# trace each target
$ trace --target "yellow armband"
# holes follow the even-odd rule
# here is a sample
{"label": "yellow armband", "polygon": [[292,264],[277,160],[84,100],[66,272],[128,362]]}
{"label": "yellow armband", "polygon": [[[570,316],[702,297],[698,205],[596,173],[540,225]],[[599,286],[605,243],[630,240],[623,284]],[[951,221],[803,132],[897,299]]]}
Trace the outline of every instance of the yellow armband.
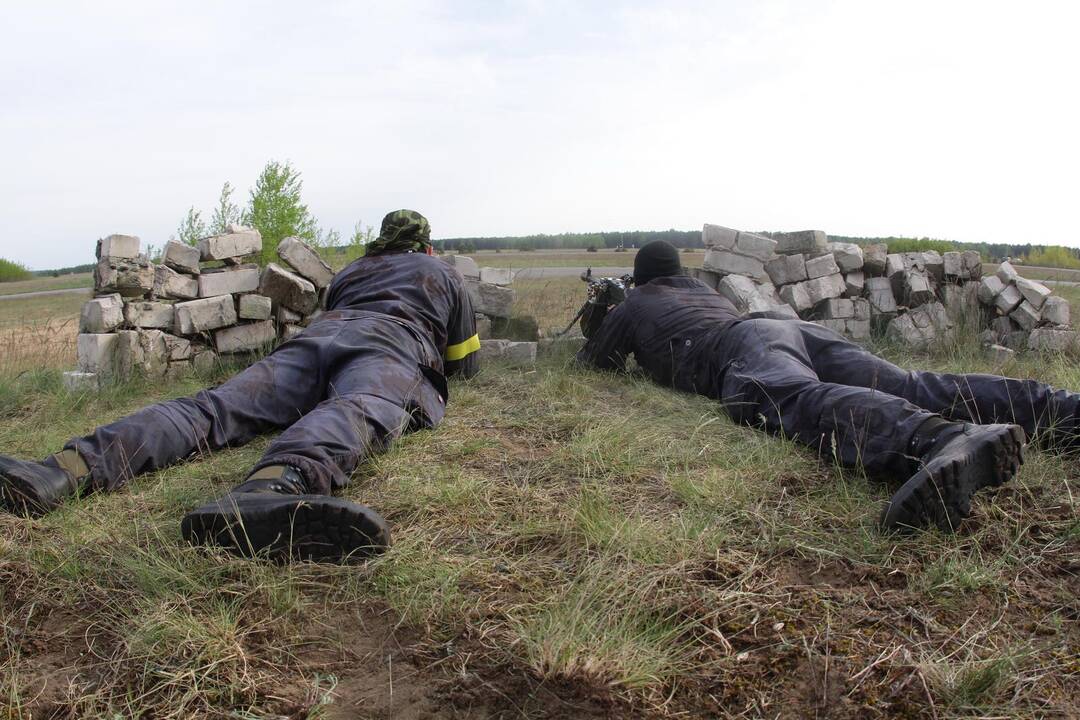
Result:
{"label": "yellow armband", "polygon": [[475,334],[463,342],[447,346],[445,353],[445,360],[452,361],[460,360],[480,349],[480,341],[478,335]]}

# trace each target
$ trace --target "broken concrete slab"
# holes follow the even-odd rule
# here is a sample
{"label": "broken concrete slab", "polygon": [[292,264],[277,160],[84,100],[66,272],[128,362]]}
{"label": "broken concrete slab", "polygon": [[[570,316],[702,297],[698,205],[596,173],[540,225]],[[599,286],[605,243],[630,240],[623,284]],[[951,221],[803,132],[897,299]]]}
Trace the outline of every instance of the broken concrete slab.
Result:
{"label": "broken concrete slab", "polygon": [[949,325],[944,307],[938,302],[924,304],[896,317],[888,325],[885,336],[891,341],[918,350],[926,349],[933,341],[945,335],[949,329]]}
{"label": "broken concrete slab", "polygon": [[466,279],[480,280],[480,272],[479,268],[473,259],[463,255],[444,255],[441,259],[445,262],[453,267]]}
{"label": "broken concrete slab", "polygon": [[773,257],[775,248],[777,244],[775,240],[758,234],[740,231],[737,237],[735,250],[740,254],[754,258],[763,263],[764,263]]}
{"label": "broken concrete slab", "polygon": [[858,297],[862,295],[865,287],[865,274],[863,270],[858,270],[846,273],[844,277],[846,288],[846,294],[850,297]]}
{"label": "broken concrete slab", "polygon": [[994,306],[1003,314],[1010,314],[1023,301],[1023,297],[1015,285],[1009,285],[1004,287],[1000,293],[994,299]]}
{"label": "broken concrete slab", "polygon": [[96,293],[118,293],[126,297],[142,297],[153,291],[155,272],[154,267],[146,258],[125,259],[105,257],[98,261],[94,271],[94,285]]}
{"label": "broken concrete slab", "polygon": [[814,314],[818,319],[832,319],[845,320],[854,317],[855,311],[852,300],[845,298],[832,298],[824,301],[815,307]]}
{"label": "broken concrete slab", "polygon": [[124,316],[126,324],[133,328],[144,328],[167,329],[172,327],[174,322],[174,306],[169,303],[150,301],[129,300],[124,306]]}
{"label": "broken concrete slab", "polygon": [[891,281],[886,277],[878,277],[866,278],[865,285],[865,292],[870,303],[872,313],[884,314],[895,313],[898,309]]}
{"label": "broken concrete slab", "polygon": [[238,300],[238,316],[241,319],[256,320],[265,320],[270,319],[272,311],[272,302],[270,298],[262,295],[252,293],[250,294],[241,295]]}
{"label": "broken concrete slab", "polygon": [[137,259],[140,254],[140,239],[135,236],[113,234],[98,240],[96,250],[97,259],[109,258],[114,259]]}
{"label": "broken concrete slab", "polygon": [[694,268],[694,277],[705,284],[714,289],[716,289],[720,281],[724,276],[719,273],[701,268]]}
{"label": "broken concrete slab", "polygon": [[1015,283],[1022,296],[1036,309],[1040,309],[1047,298],[1051,296],[1051,291],[1047,286],[1032,280],[1021,277],[1017,277]]}
{"label": "broken concrete slab", "polygon": [[150,378],[159,378],[164,377],[169,361],[169,349],[166,340],[167,334],[159,330],[153,329],[139,331],[136,335],[139,349],[133,361],[133,369]]}
{"label": "broken concrete slab", "polygon": [[165,345],[168,358],[170,362],[190,359],[192,355],[192,344],[190,340],[169,334],[164,334],[163,338]]}
{"label": "broken concrete slab", "polygon": [[803,282],[786,285],[780,288],[779,293],[781,298],[789,307],[793,308],[796,312],[801,313],[806,311],[813,307],[805,281]]}
{"label": "broken concrete slab", "polygon": [[1001,263],[995,275],[1005,285],[1016,282],[1020,277],[1014,266],[1007,260]]}
{"label": "broken concrete slab", "polygon": [[864,261],[863,270],[870,276],[880,276],[884,274],[886,269],[886,258],[888,254],[887,245],[883,243],[876,243],[868,245],[863,248],[863,255]]}
{"label": "broken concrete slab", "polygon": [[193,354],[191,359],[192,369],[197,373],[201,375],[206,375],[215,371],[218,365],[218,358],[215,352],[206,348],[204,348]]}
{"label": "broken concrete slab", "polygon": [[934,293],[927,272],[912,268],[903,274],[904,286],[904,302],[909,307],[916,307],[934,300]]}
{"label": "broken concrete slab", "polygon": [[237,228],[238,232],[232,232],[199,240],[197,246],[203,261],[232,259],[262,252],[262,238],[258,230],[251,228]]}
{"label": "broken concrete slab", "polygon": [[94,392],[98,390],[98,378],[97,373],[76,371],[65,371],[62,375],[62,383],[65,390],[71,393],[77,393]]}
{"label": "broken concrete slab", "polygon": [[740,313],[758,312],[768,310],[772,305],[761,292],[758,286],[749,278],[739,275],[728,275],[721,279],[717,287],[717,292],[731,302]]}
{"label": "broken concrete slab", "polygon": [[276,322],[280,325],[293,324],[299,324],[303,319],[303,315],[279,305],[274,310]]}
{"label": "broken concrete slab", "polygon": [[1076,331],[1058,328],[1044,327],[1033,330],[1028,337],[1028,348],[1032,350],[1061,352],[1078,349],[1078,335]]}
{"label": "broken concrete slab", "polygon": [[258,287],[259,293],[272,299],[275,304],[281,305],[303,315],[309,314],[315,310],[318,305],[318,294],[313,284],[300,276],[290,272],[275,263],[270,263],[263,271]]}
{"label": "broken concrete slab", "polygon": [[844,294],[846,287],[843,277],[839,272],[833,274],[808,280],[803,284],[806,288],[812,306],[816,305],[822,301],[831,298],[839,298]]}
{"label": "broken concrete slab", "polygon": [[163,256],[163,264],[179,272],[197,275],[202,271],[200,265],[201,253],[197,247],[174,241],[170,241],[166,244]]}
{"label": "broken concrete slab", "polygon": [[871,323],[869,319],[861,319],[853,318],[846,321],[846,334],[853,339],[860,340],[869,338],[871,330]]}
{"label": "broken concrete slab", "polygon": [[978,300],[982,303],[988,305],[993,305],[996,298],[1005,288],[1004,283],[995,275],[990,275],[981,279],[978,291]]}
{"label": "broken concrete slab", "polygon": [[175,328],[178,333],[184,335],[190,335],[213,330],[232,325],[238,321],[232,297],[227,295],[184,302],[175,304]]}
{"label": "broken concrete slab", "polygon": [[508,268],[480,267],[480,282],[504,286],[512,284],[513,280],[513,272]]}
{"label": "broken concrete slab", "polygon": [[88,301],[81,307],[79,332],[91,334],[108,333],[119,327],[124,321],[122,296],[118,294],[111,294]]}
{"label": "broken concrete slab", "polygon": [[778,233],[773,233],[772,238],[776,241],[775,252],[783,255],[800,253],[811,257],[817,257],[828,253],[827,245],[828,241],[825,232],[817,230],[805,230],[801,231]]}
{"label": "broken concrete slab", "polygon": [[854,243],[838,242],[829,242],[826,247],[831,253],[840,271],[844,273],[848,273],[862,269],[864,264],[864,255],[861,247]]}
{"label": "broken concrete slab", "polygon": [[1001,344],[1013,350],[1020,351],[1028,347],[1029,343],[1030,333],[1024,330],[1015,330],[1004,336],[1001,340]]}
{"label": "broken concrete slab", "polygon": [[885,276],[892,278],[903,273],[907,269],[902,254],[891,253],[886,256]]}
{"label": "broken concrete slab", "polygon": [[840,269],[837,264],[832,254],[828,254],[806,260],[805,267],[808,281],[818,278],[839,273]]}
{"label": "broken concrete slab", "polygon": [[513,365],[530,365],[535,364],[537,351],[537,342],[519,342],[501,339],[482,341],[478,355],[481,365],[491,361],[506,363]]}
{"label": "broken concrete slab", "polygon": [[198,297],[199,287],[197,278],[184,274],[179,273],[165,265],[156,265],[155,270],[153,293],[156,297],[170,299],[183,300],[194,299]]}
{"label": "broken concrete slab", "polygon": [[766,275],[763,262],[756,258],[743,255],[727,250],[707,249],[703,261],[703,268],[712,271],[725,275],[730,274],[737,274],[759,279],[764,279]]}
{"label": "broken concrete slab", "polygon": [[871,318],[871,308],[869,300],[860,297],[858,298],[852,299],[853,311],[853,319],[861,321],[869,321]]}
{"label": "broken concrete slab", "polygon": [[703,227],[702,238],[704,247],[708,249],[720,249],[733,250],[736,246],[737,239],[739,231],[721,226],[706,223]]}
{"label": "broken concrete slab", "polygon": [[254,264],[245,265],[204,271],[198,278],[199,297],[204,298],[226,295],[254,292],[260,287],[260,274],[258,266]]}
{"label": "broken concrete slab", "polygon": [[76,344],[77,366],[78,371],[85,373],[92,373],[100,377],[111,380],[115,374],[116,364],[116,354],[119,337],[119,333],[82,333],[77,336]]}
{"label": "broken concrete slab", "polygon": [[1041,316],[1038,310],[1030,303],[1024,299],[1009,315],[1017,324],[1023,330],[1030,331],[1036,327],[1041,321]]}
{"label": "broken concrete slab", "polygon": [[286,237],[279,243],[276,250],[279,257],[298,274],[308,280],[318,289],[328,286],[334,277],[334,272],[313,248],[298,237]]}
{"label": "broken concrete slab", "polygon": [[956,279],[960,279],[966,276],[962,262],[962,257],[960,251],[947,251],[942,254],[943,266],[943,273],[946,278]]}
{"label": "broken concrete slab", "polygon": [[1070,306],[1068,301],[1064,298],[1057,296],[1051,296],[1046,298],[1041,309],[1042,315],[1042,319],[1046,322],[1054,325],[1065,326],[1069,325],[1070,321]]}
{"label": "broken concrete slab", "polygon": [[280,330],[280,334],[282,342],[285,342],[301,335],[304,330],[303,326],[296,324],[285,324]]}
{"label": "broken concrete slab", "polygon": [[977,251],[970,250],[962,252],[962,257],[963,275],[972,280],[979,280],[982,276],[982,262],[980,253]]}
{"label": "broken concrete slab", "polygon": [[805,256],[801,254],[794,254],[790,255],[780,255],[770,260],[764,265],[766,272],[773,283],[780,286],[803,281],[808,279],[805,262]]}
{"label": "broken concrete slab", "polygon": [[514,291],[510,288],[466,280],[466,289],[472,302],[474,311],[491,317],[504,318],[510,318],[514,297]]}
{"label": "broken concrete slab", "polygon": [[273,344],[277,336],[273,321],[265,320],[228,327],[217,330],[213,333],[214,343],[218,353],[224,354],[253,351],[268,347]]}

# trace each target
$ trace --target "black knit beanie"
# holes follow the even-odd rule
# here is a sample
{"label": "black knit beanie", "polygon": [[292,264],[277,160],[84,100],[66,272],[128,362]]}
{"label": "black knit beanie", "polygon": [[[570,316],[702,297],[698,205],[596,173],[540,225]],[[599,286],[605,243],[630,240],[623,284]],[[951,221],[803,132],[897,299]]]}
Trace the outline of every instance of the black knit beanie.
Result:
{"label": "black knit beanie", "polygon": [[634,278],[635,286],[641,286],[655,278],[682,275],[683,271],[677,249],[666,241],[658,240],[644,245],[637,253],[634,263]]}

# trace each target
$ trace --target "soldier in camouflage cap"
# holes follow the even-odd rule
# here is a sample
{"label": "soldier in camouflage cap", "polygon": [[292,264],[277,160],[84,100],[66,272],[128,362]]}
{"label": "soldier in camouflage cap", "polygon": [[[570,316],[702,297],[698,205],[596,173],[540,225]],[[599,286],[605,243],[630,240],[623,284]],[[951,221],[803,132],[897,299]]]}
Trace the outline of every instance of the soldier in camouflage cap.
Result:
{"label": "soldier in camouflage cap", "polygon": [[276,559],[344,560],[380,551],[389,544],[389,529],[376,510],[330,494],[344,486],[364,459],[383,450],[401,434],[435,426],[442,420],[448,395],[446,377],[476,373],[479,345],[473,308],[462,277],[449,265],[429,255],[430,226],[416,211],[400,210],[385,216],[380,235],[362,256],[337,274],[327,290],[325,311],[305,331],[218,387],[152,406],[70,441],[63,450],[37,463],[0,455],[0,507],[21,514],[45,514],[74,493],[118,490],[132,477],[210,450],[243,445],[263,433],[281,430],[243,483],[223,497],[189,513],[181,523],[182,535],[193,544],[222,546],[238,554],[264,554]]}
{"label": "soldier in camouflage cap", "polygon": [[430,225],[424,216],[414,210],[402,209],[387,214],[382,221],[379,237],[367,245],[366,255],[377,255],[389,252],[422,252],[430,254]]}

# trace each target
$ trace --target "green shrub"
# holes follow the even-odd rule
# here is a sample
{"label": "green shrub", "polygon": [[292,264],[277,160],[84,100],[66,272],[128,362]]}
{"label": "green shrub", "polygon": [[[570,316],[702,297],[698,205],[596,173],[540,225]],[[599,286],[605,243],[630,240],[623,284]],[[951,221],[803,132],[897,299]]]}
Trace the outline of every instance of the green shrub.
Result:
{"label": "green shrub", "polygon": [[0,282],[6,282],[30,279],[32,275],[31,271],[21,264],[0,258]]}

